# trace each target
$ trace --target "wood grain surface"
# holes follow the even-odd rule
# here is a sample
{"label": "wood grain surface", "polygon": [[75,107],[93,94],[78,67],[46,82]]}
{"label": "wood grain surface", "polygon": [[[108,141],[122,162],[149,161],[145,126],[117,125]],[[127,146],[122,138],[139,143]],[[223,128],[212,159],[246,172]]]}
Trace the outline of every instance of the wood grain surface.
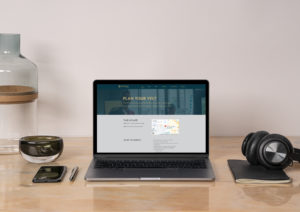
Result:
{"label": "wood grain surface", "polygon": [[[212,137],[211,142],[211,159],[216,177],[215,182],[89,182],[85,182],[84,177],[92,157],[92,138],[65,138],[65,147],[62,156],[56,161],[46,165],[65,165],[69,168],[63,182],[50,184],[33,184],[31,180],[41,165],[28,163],[19,155],[0,155],[0,211],[16,211],[20,212],[35,211],[54,211],[58,212],[69,211],[153,211],[300,211],[300,164],[296,163],[291,167],[286,169],[287,174],[293,178],[293,183],[284,185],[244,185],[234,183],[233,178],[227,164],[227,159],[244,159],[240,150],[242,137]],[[80,167],[78,175],[74,182],[69,182],[70,171],[75,165]]]}

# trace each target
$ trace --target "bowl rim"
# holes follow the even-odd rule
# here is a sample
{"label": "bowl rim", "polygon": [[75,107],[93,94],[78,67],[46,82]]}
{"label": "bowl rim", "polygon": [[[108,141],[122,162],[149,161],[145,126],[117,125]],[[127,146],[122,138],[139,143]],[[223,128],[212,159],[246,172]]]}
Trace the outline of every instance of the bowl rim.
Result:
{"label": "bowl rim", "polygon": [[52,142],[56,141],[54,142],[61,141],[62,143],[63,139],[62,138],[58,136],[46,135],[36,135],[32,136],[25,136],[19,139],[20,143],[21,141],[26,142],[32,142],[36,143],[43,142]]}

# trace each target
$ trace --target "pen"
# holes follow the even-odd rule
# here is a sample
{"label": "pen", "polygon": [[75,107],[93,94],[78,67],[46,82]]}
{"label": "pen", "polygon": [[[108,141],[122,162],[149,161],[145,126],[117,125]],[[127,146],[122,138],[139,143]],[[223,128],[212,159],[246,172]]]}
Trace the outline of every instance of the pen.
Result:
{"label": "pen", "polygon": [[69,178],[70,181],[76,180],[75,179],[78,172],[79,168],[78,166],[77,166],[73,168],[71,172],[71,174]]}

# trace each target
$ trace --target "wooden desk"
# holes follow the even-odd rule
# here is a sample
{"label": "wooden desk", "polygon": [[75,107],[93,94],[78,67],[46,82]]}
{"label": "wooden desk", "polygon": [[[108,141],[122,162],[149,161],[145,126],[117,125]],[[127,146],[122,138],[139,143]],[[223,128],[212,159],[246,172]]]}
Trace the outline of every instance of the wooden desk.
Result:
{"label": "wooden desk", "polygon": [[[292,184],[284,185],[249,185],[235,184],[227,164],[227,159],[232,158],[239,159],[243,158],[240,148],[242,137],[216,137],[211,139],[211,155],[212,163],[216,176],[216,182],[108,182],[87,182],[83,179],[92,158],[92,138],[65,138],[65,149],[60,159],[50,165],[67,165],[69,169],[63,183],[47,184],[33,184],[31,180],[40,166],[39,164],[31,164],[22,159],[20,155],[0,155],[0,211],[53,211],[57,212],[68,211],[156,211],[271,211],[300,211],[300,164],[295,164],[293,168],[287,168],[286,173],[294,179]],[[75,182],[69,182],[68,178],[72,168],[77,165],[81,168]]]}

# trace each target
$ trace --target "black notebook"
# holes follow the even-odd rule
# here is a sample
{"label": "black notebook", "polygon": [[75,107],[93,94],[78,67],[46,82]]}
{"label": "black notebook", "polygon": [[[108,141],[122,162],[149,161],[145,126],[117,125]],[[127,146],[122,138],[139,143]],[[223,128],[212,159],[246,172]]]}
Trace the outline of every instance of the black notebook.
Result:
{"label": "black notebook", "polygon": [[267,183],[265,184],[274,183],[289,183],[291,182],[291,178],[289,178],[283,170],[273,170],[267,169],[262,166],[257,166],[251,165],[245,160],[228,160],[228,164],[235,180],[238,183]]}

